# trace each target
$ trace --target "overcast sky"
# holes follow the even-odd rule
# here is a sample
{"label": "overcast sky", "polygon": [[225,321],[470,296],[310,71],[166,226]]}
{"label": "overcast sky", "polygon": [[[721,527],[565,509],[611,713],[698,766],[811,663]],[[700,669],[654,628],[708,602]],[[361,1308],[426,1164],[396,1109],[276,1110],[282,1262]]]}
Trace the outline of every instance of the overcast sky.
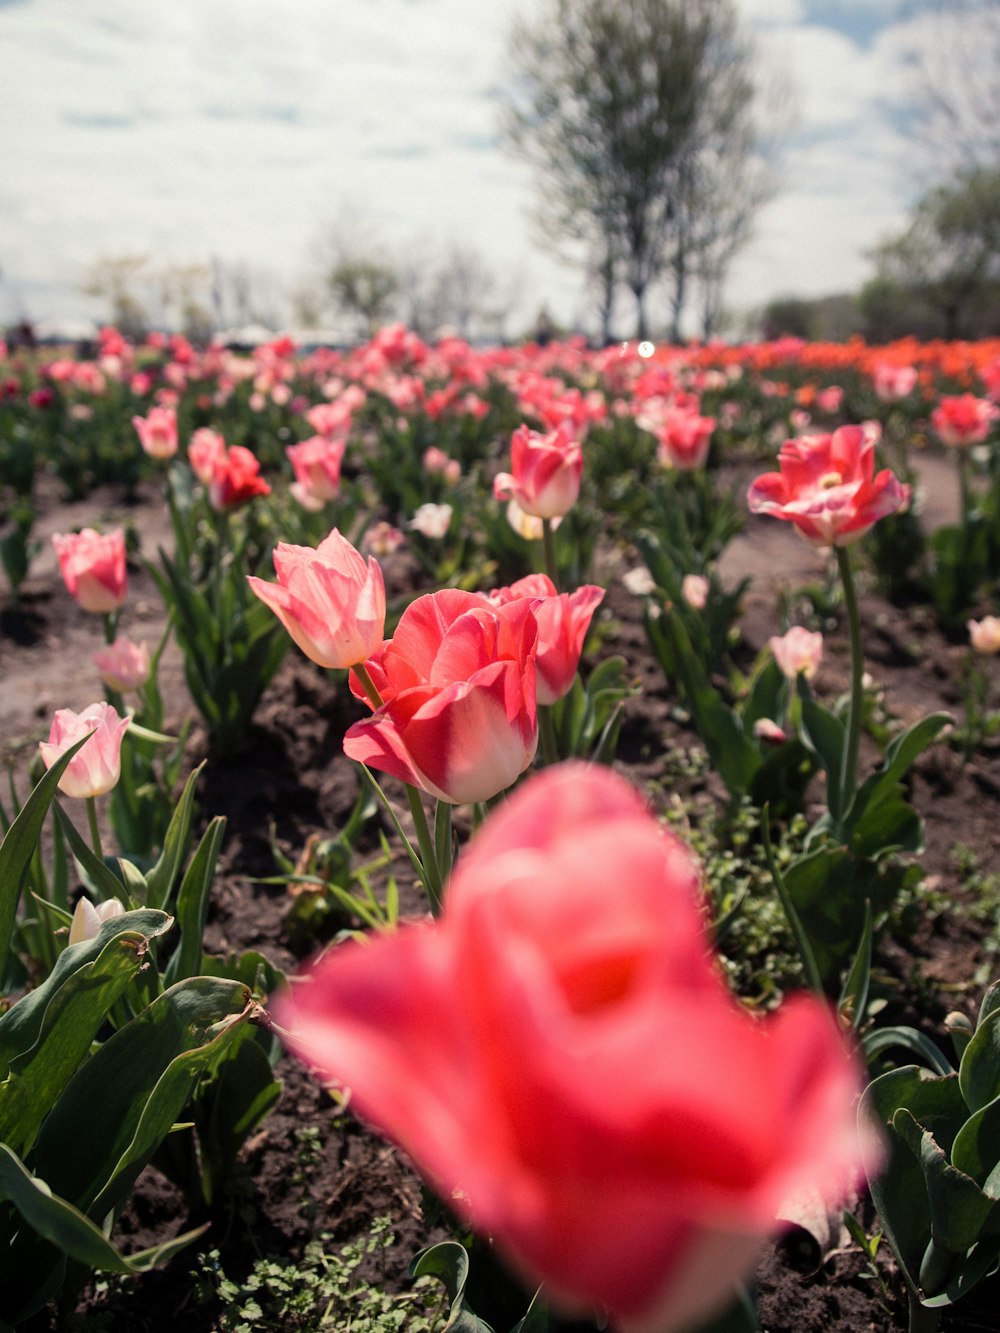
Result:
{"label": "overcast sky", "polygon": [[[504,45],[513,15],[537,13],[541,0],[17,0],[0,0],[0,145],[0,321],[102,310],[79,294],[82,276],[97,256],[139,252],[176,262],[246,261],[288,287],[310,277],[318,238],[348,211],[362,231],[398,254],[440,254],[451,242],[473,247],[509,282],[528,321],[544,299],[563,321],[591,315],[575,273],[557,265],[534,245],[529,213],[535,186],[529,171],[498,143],[496,89],[505,80]],[[795,89],[781,191],[759,218],[756,240],[735,264],[729,304],[749,308],[780,294],[817,295],[856,287],[870,270],[864,253],[901,223],[917,188],[897,125],[905,110],[904,50],[925,22],[924,0],[736,0],[766,63]]]}

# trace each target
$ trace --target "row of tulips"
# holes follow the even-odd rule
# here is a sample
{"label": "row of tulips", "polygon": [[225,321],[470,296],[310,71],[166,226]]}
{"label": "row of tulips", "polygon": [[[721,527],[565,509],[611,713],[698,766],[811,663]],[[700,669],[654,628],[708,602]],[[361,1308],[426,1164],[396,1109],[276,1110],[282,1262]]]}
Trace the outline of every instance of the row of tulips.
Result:
{"label": "row of tulips", "polygon": [[[656,438],[645,466],[662,469],[646,518],[674,504],[684,539],[663,520],[648,592],[687,707],[729,782],[743,756],[762,773],[764,745],[789,745],[803,774],[824,773],[826,807],[790,864],[772,873],[813,990],[764,1021],[751,1017],[724,985],[706,930],[695,862],[618,776],[578,756],[614,756],[591,732],[567,745],[558,710],[584,686],[577,679],[585,638],[605,590],[581,580],[562,593],[593,479],[588,461],[600,404],[516,367],[508,381],[543,429],[519,424],[486,503],[512,502],[522,563],[547,568],[498,586],[444,587],[411,601],[386,639],[386,582],[378,562],[335,528],[312,543],[273,541],[273,525],[254,524],[255,507],[272,502],[253,454],[202,433],[191,437],[185,474],[162,418],[151,435],[167,475],[177,545],[159,577],[205,717],[228,690],[260,691],[280,658],[276,623],[265,632],[252,609],[271,614],[319,668],[350,672],[349,689],[370,711],[343,738],[347,757],[404,785],[414,837],[393,813],[436,917],[369,943],[336,946],[276,1004],[266,1024],[311,1066],[350,1090],[361,1113],[405,1146],[443,1199],[495,1242],[516,1273],[558,1310],[607,1312],[622,1330],[686,1329],[731,1301],[792,1197],[812,1189],[833,1206],[890,1163],[877,1197],[916,1309],[926,1317],[995,1266],[988,1210],[972,1225],[1000,1154],[990,1119],[976,1122],[977,1166],[960,1143],[939,1145],[969,1172],[978,1194],[927,1178],[925,1209],[904,1227],[897,1209],[914,1207],[913,1140],[901,1111],[930,1136],[924,1076],[868,1091],[860,1135],[855,1125],[863,1062],[888,1044],[867,1013],[871,955],[893,889],[920,842],[920,820],[902,791],[908,768],[946,722],[936,715],[893,738],[876,772],[859,773],[864,651],[849,548],[908,507],[910,485],[874,463],[879,431],[869,422],[786,441],[775,471],[750,488],[750,509],[786,520],[837,559],[852,649],[852,691],[839,712],[812,697],[816,647],[783,637],[744,702],[734,705],[715,690],[688,630],[721,610],[716,559],[728,531],[721,492],[704,468],[705,418],[682,377],[707,373],[698,363],[604,361],[634,405],[631,439]],[[117,714],[111,699],[76,719],[60,713],[41,752],[66,795],[93,801],[121,782],[120,748],[143,723]],[[55,542],[66,587],[85,609],[104,615],[109,640],[126,599],[123,537],[85,532]],[[345,502],[337,471],[351,455],[372,463],[385,437],[349,436],[360,402],[333,412],[350,386],[341,385],[308,425],[339,445],[313,473],[295,468],[303,522],[320,523]],[[400,414],[428,359],[474,374],[472,352],[432,350],[392,330],[356,355]],[[91,849],[74,841],[101,935],[143,903],[144,871],[105,868],[94,816]],[[962,1057],[969,1123],[1000,1096],[989,1061],[992,1002]],[[257,357],[254,394],[291,386],[291,348]],[[119,639],[113,693],[142,674]],[[459,849],[450,809],[468,803],[477,832]],[[410,421],[386,446],[394,458],[419,438]],[[203,874],[184,911],[195,924],[207,901]],[[216,738],[230,741],[249,715],[219,717]],[[549,367],[586,368],[585,356],[555,349]],[[955,1212],[954,1232],[942,1231],[936,1191]],[[27,844],[16,820],[2,846]],[[21,1186],[11,1203],[34,1226]],[[611,469],[607,448],[593,451],[595,469]],[[95,926],[84,909],[76,935]]]}

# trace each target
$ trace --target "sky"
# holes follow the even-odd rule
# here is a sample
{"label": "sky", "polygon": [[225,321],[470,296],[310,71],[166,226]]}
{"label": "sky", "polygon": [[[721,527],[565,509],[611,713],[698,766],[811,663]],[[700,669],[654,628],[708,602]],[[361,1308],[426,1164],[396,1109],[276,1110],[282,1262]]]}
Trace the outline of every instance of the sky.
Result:
{"label": "sky", "polygon": [[[497,90],[505,83],[505,43],[514,16],[538,14],[545,0],[142,0],[0,0],[0,43],[5,71],[0,89],[0,322],[105,313],[101,303],[80,292],[88,270],[100,256],[148,255],[155,264],[244,264],[280,291],[315,283],[324,246],[339,228],[399,258],[429,259],[456,245],[482,253],[524,324],[545,304],[561,323],[593,322],[592,304],[577,273],[538,247],[530,215],[538,186],[529,168],[499,142]],[[727,305],[747,312],[780,295],[814,296],[856,288],[871,272],[867,251],[902,225],[917,191],[911,147],[899,132],[908,94],[904,53],[926,26],[925,0],[735,0],[768,74],[783,145],[777,196],[759,215],[754,240],[733,265]]]}

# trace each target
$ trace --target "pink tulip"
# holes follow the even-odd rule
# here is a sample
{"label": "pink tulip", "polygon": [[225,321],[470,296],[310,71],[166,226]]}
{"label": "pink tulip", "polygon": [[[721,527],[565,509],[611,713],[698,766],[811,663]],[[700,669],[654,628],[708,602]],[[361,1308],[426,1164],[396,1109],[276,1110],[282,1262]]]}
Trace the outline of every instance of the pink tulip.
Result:
{"label": "pink tulip", "polygon": [[961,448],[984,442],[994,422],[1000,415],[1000,408],[988,399],[983,399],[968,393],[960,395],[944,395],[931,415],[931,423],[936,433],[945,445],[955,448]]}
{"label": "pink tulip", "polygon": [[681,590],[684,601],[694,610],[702,610],[706,607],[711,588],[710,582],[704,575],[688,574],[683,577]]}
{"label": "pink tulip", "polygon": [[[536,621],[528,599],[496,609],[485,597],[452,588],[417,598],[403,613],[394,637],[365,665],[384,702],[370,718],[354,724],[345,735],[344,750],[349,757],[403,780],[448,803],[480,802],[508,788],[531,763],[537,744],[535,665]],[[352,675],[353,692],[365,698],[359,682]]]}
{"label": "pink tulip", "polygon": [[781,672],[790,680],[795,681],[800,673],[810,680],[814,677],[822,659],[823,639],[821,632],[811,632],[801,626],[793,626],[782,636],[772,636],[769,641],[769,646]]}
{"label": "pink tulip", "polygon": [[118,636],[112,644],[94,653],[91,660],[97,668],[105,685],[120,693],[139,690],[149,678],[150,658],[146,643],[136,644],[124,636]]}
{"label": "pink tulip", "polygon": [[659,442],[658,457],[663,465],[683,471],[696,471],[705,465],[716,421],[715,417],[704,417],[693,411],[671,409],[667,411],[664,421],[657,433]]}
{"label": "pink tulip", "polygon": [[39,742],[39,751],[47,769],[70,747],[88,733],[94,733],[70,761],[57,784],[68,797],[85,798],[99,796],[111,790],[118,782],[120,775],[120,751],[123,734],[131,722],[128,716],[120,718],[115,709],[105,702],[91,704],[79,714],[68,709],[56,710],[47,742]]}
{"label": "pink tulip", "polygon": [[272,557],[279,582],[271,583],[250,575],[247,580],[253,592],[273,611],[300,649],[316,664],[329,668],[345,668],[366,660],[381,648],[386,610],[385,590],[381,568],[372,557],[367,561],[335,528],[315,549],[279,542]]}
{"label": "pink tulip", "polygon": [[912,365],[899,365],[889,362],[878,362],[872,369],[873,386],[878,397],[884,401],[894,401],[908,396],[917,384],[918,372]]}
{"label": "pink tulip", "polygon": [[782,1201],[802,1191],[835,1205],[861,1174],[855,1107],[859,1080],[828,1011],[814,998],[796,997],[762,1020],[735,1002],[711,960],[696,865],[687,848],[652,818],[626,782],[603,767],[566,763],[529,780],[489,820],[463,855],[446,895],[443,917],[373,939],[339,946],[277,1004],[277,1016],[299,1058],[351,1090],[353,1107],[403,1147],[449,1205],[486,1234],[531,1287],[544,1280],[550,1302],[568,1311],[603,1306],[623,1333],[686,1329],[726,1303],[773,1231]]}
{"label": "pink tulip", "polygon": [[494,480],[494,495],[498,500],[515,499],[521,510],[537,518],[550,519],[564,515],[578,499],[582,473],[583,459],[581,446],[572,433],[572,427],[564,423],[547,435],[541,435],[522,424],[513,434],[511,444],[511,473],[499,473]]}
{"label": "pink tulip", "polygon": [[259,462],[250,450],[240,446],[234,445],[216,459],[208,488],[210,505],[217,511],[227,511],[240,507],[256,497],[270,494],[270,486],[259,474]]}
{"label": "pink tulip", "polygon": [[763,474],[752,483],[748,496],[749,510],[792,522],[807,540],[818,546],[846,546],[861,537],[878,520],[908,507],[911,486],[901,483],[888,468],[874,474],[874,449],[879,430],[875,422],[859,426],[844,426],[832,433],[787,440],[779,453],[779,472]]}
{"label": "pink tulip", "polygon": [[341,465],[345,450],[344,441],[316,435],[296,444],[287,446],[285,451],[293,469],[298,492],[323,503],[333,500],[339,495],[341,487]]}
{"label": "pink tulip", "polygon": [[54,534],[52,539],[62,577],[69,592],[84,610],[107,614],[124,604],[127,591],[127,577],[124,529],[115,529],[103,535],[90,527],[76,534]]}
{"label": "pink tulip", "polygon": [[1000,618],[988,615],[979,621],[971,620],[967,622],[971,646],[975,652],[984,655],[993,655],[1000,652]]}
{"label": "pink tulip", "polygon": [[508,587],[497,590],[490,594],[491,601],[502,606],[520,598],[535,598],[533,609],[538,627],[536,658],[536,696],[538,704],[549,705],[565,695],[571,688],[577,672],[585,638],[595,611],[604,596],[604,588],[587,584],[572,593],[558,594],[552,581],[544,574],[526,576]]}
{"label": "pink tulip", "polygon": [[223,462],[226,456],[226,448],[224,437],[219,433],[208,428],[200,428],[194,432],[188,446],[188,460],[195,475],[204,486],[210,485],[217,465]]}
{"label": "pink tulip", "polygon": [[132,423],[138,434],[142,448],[149,456],[160,459],[169,459],[176,454],[178,447],[178,435],[176,413],[173,408],[155,406],[150,408],[146,417],[137,415],[132,418]]}

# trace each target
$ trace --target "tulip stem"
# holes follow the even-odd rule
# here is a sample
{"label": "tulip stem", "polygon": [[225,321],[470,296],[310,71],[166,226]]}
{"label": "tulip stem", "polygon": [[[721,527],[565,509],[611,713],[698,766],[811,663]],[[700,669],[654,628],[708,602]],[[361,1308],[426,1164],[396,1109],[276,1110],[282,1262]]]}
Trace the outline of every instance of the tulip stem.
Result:
{"label": "tulip stem", "polygon": [[358,677],[373,708],[377,710],[383,703],[380,693],[363,662],[355,663],[353,670]]}
{"label": "tulip stem", "polygon": [[406,784],[407,796],[416,831],[423,870],[423,881],[430,900],[433,916],[440,916],[442,904],[441,898],[442,880],[434,845],[429,826],[418,789],[410,784]]}
{"label": "tulip stem", "polygon": [[95,796],[88,796],[86,802],[89,829],[93,848],[98,860],[103,861],[103,852],[97,817]]}
{"label": "tulip stem", "polygon": [[112,611],[104,613],[103,618],[103,627],[105,644],[110,645],[114,643],[117,631],[117,626],[120,612],[118,608]]}
{"label": "tulip stem", "polygon": [[443,887],[450,876],[453,860],[451,804],[439,799],[436,803],[435,818],[435,847],[437,864]]}
{"label": "tulip stem", "polygon": [[864,666],[860,616],[850,556],[846,547],[835,547],[843,589],[845,609],[847,613],[851,656],[851,689],[847,739],[841,777],[841,809],[845,812],[849,810],[856,790],[860,737],[863,714],[863,672]]}
{"label": "tulip stem", "polygon": [[538,705],[537,710],[539,738],[543,761],[546,766],[559,762],[558,744],[552,714],[551,705]]}
{"label": "tulip stem", "polygon": [[551,518],[542,518],[542,533],[544,560],[546,571],[557,591],[559,587],[559,578],[556,558],[554,534]]}

